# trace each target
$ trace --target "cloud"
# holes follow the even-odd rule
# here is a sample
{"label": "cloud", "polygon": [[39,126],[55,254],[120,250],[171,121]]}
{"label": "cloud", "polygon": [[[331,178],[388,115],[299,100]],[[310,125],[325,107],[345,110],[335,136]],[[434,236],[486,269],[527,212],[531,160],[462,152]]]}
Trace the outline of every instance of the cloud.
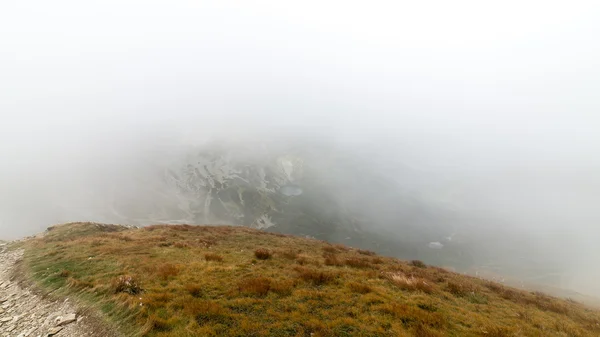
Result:
{"label": "cloud", "polygon": [[214,137],[248,139],[260,136],[293,134],[306,139],[324,136],[358,150],[375,149],[390,160],[431,175],[430,184],[420,186],[420,193],[470,212],[492,214],[515,228],[539,235],[543,242],[553,246],[568,234],[570,247],[576,247],[575,259],[585,266],[596,263],[597,188],[600,145],[599,127],[600,47],[596,40],[600,8],[594,0],[571,3],[531,1],[507,1],[495,4],[474,1],[376,2],[367,4],[311,1],[294,4],[266,1],[231,3],[139,1],[127,0],[93,4],[70,1],[7,2],[0,5],[0,113],[0,201],[0,228],[3,238],[31,234],[62,217],[65,207],[74,215],[84,215],[102,202],[101,189],[143,172],[144,165],[155,153],[177,155],[177,143],[196,144]]}

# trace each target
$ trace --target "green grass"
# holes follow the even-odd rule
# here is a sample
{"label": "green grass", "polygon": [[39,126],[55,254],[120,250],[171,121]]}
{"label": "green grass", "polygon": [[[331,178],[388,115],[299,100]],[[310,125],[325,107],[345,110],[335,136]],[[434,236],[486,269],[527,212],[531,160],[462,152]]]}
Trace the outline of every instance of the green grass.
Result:
{"label": "green grass", "polygon": [[600,336],[600,314],[579,304],[554,298],[538,293],[529,293],[424,265],[419,261],[406,262],[365,251],[315,240],[264,232],[241,227],[215,226],[154,226],[138,229],[86,223],[55,226],[45,237],[27,241],[24,261],[27,273],[42,289],[66,296],[74,296],[95,309],[129,336],[437,336]]}

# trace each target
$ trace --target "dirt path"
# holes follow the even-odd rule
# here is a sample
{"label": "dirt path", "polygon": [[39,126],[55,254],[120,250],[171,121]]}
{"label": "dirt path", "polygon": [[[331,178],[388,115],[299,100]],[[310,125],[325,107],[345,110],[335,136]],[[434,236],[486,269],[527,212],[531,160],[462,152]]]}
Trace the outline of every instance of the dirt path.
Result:
{"label": "dirt path", "polygon": [[51,301],[33,293],[32,289],[25,288],[10,279],[15,264],[23,255],[23,250],[9,251],[4,244],[0,244],[0,337],[29,337],[47,336],[68,337],[99,336],[98,330],[87,317],[78,314],[76,307],[67,299],[59,301]]}

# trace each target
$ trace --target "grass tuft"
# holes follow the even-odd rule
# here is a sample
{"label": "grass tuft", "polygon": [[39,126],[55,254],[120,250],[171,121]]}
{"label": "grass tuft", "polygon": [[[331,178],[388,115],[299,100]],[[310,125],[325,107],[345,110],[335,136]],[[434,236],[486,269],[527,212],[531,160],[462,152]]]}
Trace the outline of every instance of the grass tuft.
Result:
{"label": "grass tuft", "polygon": [[318,271],[313,269],[298,267],[294,269],[299,273],[298,277],[306,282],[310,282],[315,285],[323,285],[331,282],[336,279],[336,275],[332,273],[323,271]]}
{"label": "grass tuft", "polygon": [[413,276],[408,276],[400,272],[393,272],[384,274],[384,278],[388,279],[394,285],[403,290],[412,291],[421,291],[425,293],[429,294],[433,293],[434,289],[433,285],[422,278],[418,278]]}
{"label": "grass tuft", "polygon": [[224,258],[220,255],[215,253],[206,253],[204,256],[204,257],[206,261],[223,262]]}
{"label": "grass tuft", "polygon": [[470,284],[465,282],[453,280],[452,281],[448,281],[445,290],[454,295],[459,297],[463,297],[469,294],[474,292],[474,287]]}
{"label": "grass tuft", "polygon": [[325,265],[330,266],[343,266],[344,264],[345,263],[341,260],[335,255],[326,253],[324,257],[325,258],[324,263]]}
{"label": "grass tuft", "polygon": [[355,268],[368,268],[372,267],[372,265],[371,260],[364,258],[354,257],[350,257],[345,260],[345,265]]}
{"label": "grass tuft", "polygon": [[286,249],[279,254],[286,259],[291,260],[295,260],[298,256],[298,252],[292,249]]}
{"label": "grass tuft", "polygon": [[164,280],[168,280],[168,279],[176,276],[179,274],[180,268],[177,266],[171,263],[167,263],[161,265],[157,267],[156,271],[156,275],[161,279]]}
{"label": "grass tuft", "polygon": [[266,296],[271,288],[272,281],[270,278],[262,277],[255,277],[257,278],[244,279],[238,283],[238,288],[239,292],[246,295],[250,295],[262,297]]}
{"label": "grass tuft", "polygon": [[185,287],[186,291],[192,296],[197,298],[202,296],[203,292],[203,288],[199,285],[194,283],[190,284],[187,284]]}
{"label": "grass tuft", "polygon": [[352,292],[362,294],[366,294],[372,292],[373,290],[370,286],[362,283],[355,282],[351,282],[348,286]]}

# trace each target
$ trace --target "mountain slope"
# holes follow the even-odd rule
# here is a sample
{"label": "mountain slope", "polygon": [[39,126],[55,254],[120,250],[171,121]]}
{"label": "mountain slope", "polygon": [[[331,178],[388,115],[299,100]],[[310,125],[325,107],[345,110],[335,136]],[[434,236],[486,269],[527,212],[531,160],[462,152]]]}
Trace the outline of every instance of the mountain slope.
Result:
{"label": "mountain slope", "polygon": [[26,241],[24,263],[28,275],[47,291],[76,298],[99,311],[120,327],[124,335],[170,336],[495,336],[597,336],[600,332],[600,314],[576,303],[557,299],[538,293],[528,293],[425,265],[418,261],[408,263],[361,250],[317,240],[264,232],[244,227],[216,226],[161,225],[138,228],[90,223],[76,223],[52,227],[43,237]]}

